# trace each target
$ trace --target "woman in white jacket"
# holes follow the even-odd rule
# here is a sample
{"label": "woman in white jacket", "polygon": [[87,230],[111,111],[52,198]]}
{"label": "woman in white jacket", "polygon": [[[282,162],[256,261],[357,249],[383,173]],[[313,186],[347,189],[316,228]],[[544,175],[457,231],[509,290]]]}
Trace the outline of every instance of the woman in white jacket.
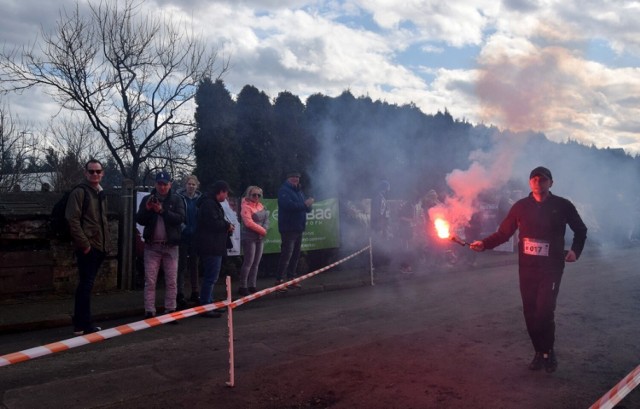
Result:
{"label": "woman in white jacket", "polygon": [[244,257],[240,272],[241,280],[240,287],[238,291],[239,295],[244,296],[257,292],[256,283],[258,268],[263,253],[264,239],[266,235],[269,224],[269,211],[265,209],[261,202],[262,194],[262,189],[257,186],[249,186],[244,193],[241,203],[241,219],[242,223],[241,236],[241,244]]}

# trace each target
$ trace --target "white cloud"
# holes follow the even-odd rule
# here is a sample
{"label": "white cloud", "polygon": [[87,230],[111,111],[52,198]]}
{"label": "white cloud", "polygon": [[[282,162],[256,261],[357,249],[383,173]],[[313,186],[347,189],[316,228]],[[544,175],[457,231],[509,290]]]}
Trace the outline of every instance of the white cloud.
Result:
{"label": "white cloud", "polygon": [[[599,146],[623,147],[640,154],[639,69],[635,61],[640,61],[640,7],[635,0],[588,0],[584,1],[544,0],[463,1],[410,0],[399,2],[391,0],[243,0],[211,1],[199,0],[171,1],[143,2],[150,11],[180,19],[220,50],[220,57],[230,57],[232,69],[224,79],[230,91],[237,94],[244,85],[253,85],[274,97],[284,89],[304,98],[315,92],[334,96],[349,88],[352,93],[399,104],[414,103],[428,114],[447,108],[455,117],[502,126],[533,127],[558,140],[575,139]],[[61,2],[0,0],[3,10],[0,20],[0,40],[10,45],[34,40],[41,23],[47,30],[55,25]],[[477,67],[466,69],[438,69],[437,58],[445,66],[452,47],[474,45],[480,48]],[[20,112],[31,112],[33,117],[50,116],[56,108],[42,93],[11,98]],[[605,55],[596,61],[588,61],[588,43],[594,40],[610,48],[611,55],[625,56],[625,64],[609,65]],[[398,56],[409,50],[418,50],[411,67],[398,63]],[[419,62],[428,58],[430,69]],[[68,9],[75,3],[64,1]]]}
{"label": "white cloud", "polygon": [[409,86],[425,86],[420,77],[403,67],[393,63],[392,58],[396,50],[386,38],[376,33],[339,24],[323,16],[300,10],[279,10],[267,15],[255,16],[246,8],[240,14],[237,9],[216,10],[220,18],[206,30],[208,38],[222,38],[224,49],[232,52],[232,68],[225,80],[237,92],[242,85],[250,84],[258,86],[272,96],[276,93],[285,89],[304,97],[317,92],[336,94],[348,88],[357,93],[379,94],[375,91],[383,86],[398,88]]}
{"label": "white cloud", "polygon": [[456,46],[471,44],[478,44],[482,41],[483,33],[497,11],[498,2],[490,1],[453,1],[411,0],[398,2],[386,0],[356,0],[355,2],[363,9],[371,13],[374,19],[383,29],[390,30],[396,29],[404,22],[409,22],[416,27],[417,40],[424,41],[441,41]]}

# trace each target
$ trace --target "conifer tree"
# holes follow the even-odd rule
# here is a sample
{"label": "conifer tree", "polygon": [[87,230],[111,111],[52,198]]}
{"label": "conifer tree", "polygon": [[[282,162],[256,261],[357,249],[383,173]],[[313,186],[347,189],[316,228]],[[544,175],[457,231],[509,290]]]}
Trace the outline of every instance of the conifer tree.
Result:
{"label": "conifer tree", "polygon": [[240,181],[242,190],[250,185],[260,185],[266,193],[275,192],[281,175],[281,162],[274,139],[272,114],[273,108],[267,95],[253,86],[246,85],[239,94],[237,100],[237,117],[236,132],[242,151],[240,164],[241,172]]}
{"label": "conifer tree", "polygon": [[[274,103],[274,113],[273,118],[275,139],[278,155],[282,163],[282,168],[295,169],[308,175],[308,171],[314,163],[315,140],[308,130],[306,125],[305,108],[299,97],[287,91],[280,92]],[[308,187],[313,183],[313,179],[306,179]]]}
{"label": "conifer tree", "polygon": [[195,98],[196,103],[195,120],[197,124],[197,131],[194,138],[194,147],[196,159],[196,168],[195,173],[199,178],[203,187],[219,179],[227,180],[233,190],[240,189],[240,146],[235,134],[236,121],[235,104],[222,80],[218,79],[214,82],[207,78],[200,82]]}

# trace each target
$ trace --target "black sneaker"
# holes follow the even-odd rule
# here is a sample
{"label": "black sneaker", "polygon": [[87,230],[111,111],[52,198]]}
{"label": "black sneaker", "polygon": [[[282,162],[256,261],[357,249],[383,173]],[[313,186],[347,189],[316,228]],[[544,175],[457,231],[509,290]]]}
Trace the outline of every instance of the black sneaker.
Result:
{"label": "black sneaker", "polygon": [[200,315],[203,318],[219,318],[223,315],[222,314],[214,310],[215,311],[208,311]]}
{"label": "black sneaker", "polygon": [[238,295],[242,296],[246,296],[250,294],[248,288],[244,287],[240,287],[238,290]]}
{"label": "black sneaker", "polygon": [[413,274],[413,271],[411,267],[401,267],[400,270],[401,273],[404,274],[410,275]]}
{"label": "black sneaker", "polygon": [[188,306],[187,300],[186,299],[183,294],[178,294],[176,301],[177,309],[182,310],[187,308]]}
{"label": "black sneaker", "polygon": [[153,318],[155,317],[155,313],[153,312],[147,312],[149,311],[145,312],[145,314],[144,318],[146,319]]}
{"label": "black sneaker", "polygon": [[190,302],[195,303],[197,304],[195,305],[199,305],[200,301],[199,293],[196,291],[194,292],[192,292],[190,297],[189,300]]}
{"label": "black sneaker", "polygon": [[[287,292],[287,288],[285,287],[275,290],[278,292],[283,292],[281,293]],[[277,280],[274,286],[277,286],[284,283],[284,280]]]}
{"label": "black sneaker", "polygon": [[91,327],[87,329],[82,329],[74,328],[74,335],[79,336],[85,335],[97,332],[101,330],[101,327]]}
{"label": "black sneaker", "polygon": [[542,369],[544,361],[544,358],[542,353],[540,352],[536,352],[535,355],[528,368],[531,370],[538,370]]}
{"label": "black sneaker", "polygon": [[[174,319],[173,321],[168,322],[168,324],[174,325],[178,325],[179,323],[179,321]],[[176,311],[174,310],[169,310],[165,311],[166,314],[170,314]]]}
{"label": "black sneaker", "polygon": [[256,287],[249,287],[248,289],[250,294],[253,294],[257,292],[258,291]]}
{"label": "black sneaker", "polygon": [[556,371],[558,363],[553,349],[549,351],[548,355],[544,360],[544,364],[545,370],[547,373],[551,373]]}

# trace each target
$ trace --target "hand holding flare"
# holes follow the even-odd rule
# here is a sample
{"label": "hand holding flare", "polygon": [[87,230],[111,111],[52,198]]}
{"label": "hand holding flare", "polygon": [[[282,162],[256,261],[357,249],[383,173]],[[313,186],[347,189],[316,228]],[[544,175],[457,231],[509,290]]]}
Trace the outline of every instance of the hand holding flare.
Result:
{"label": "hand holding flare", "polygon": [[448,238],[453,241],[463,246],[467,245],[468,243],[455,236],[450,234],[450,227],[449,223],[445,220],[441,218],[436,218],[434,223],[438,236],[439,237],[444,239]]}

